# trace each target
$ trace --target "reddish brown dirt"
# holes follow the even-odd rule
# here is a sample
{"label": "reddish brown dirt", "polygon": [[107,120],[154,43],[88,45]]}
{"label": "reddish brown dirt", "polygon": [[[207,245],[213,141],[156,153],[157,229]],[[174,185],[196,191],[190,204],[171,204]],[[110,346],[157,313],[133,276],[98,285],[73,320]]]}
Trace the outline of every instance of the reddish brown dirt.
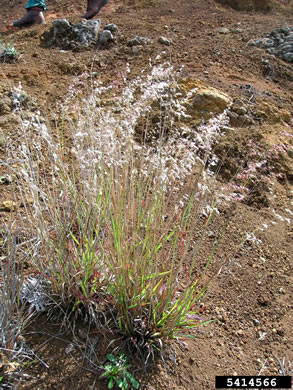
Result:
{"label": "reddish brown dirt", "polygon": [[[100,13],[102,24],[116,23],[121,33],[117,41],[110,49],[78,52],[62,52],[57,48],[40,48],[40,36],[55,18],[64,17],[73,22],[77,22],[85,7],[85,0],[48,0],[47,24],[22,30],[10,28],[11,21],[23,15],[25,1],[2,0],[0,6],[0,29],[4,42],[13,42],[21,57],[17,63],[1,64],[0,85],[6,90],[22,83],[23,89],[36,100],[42,114],[52,121],[58,112],[57,103],[61,103],[75,77],[92,68],[105,83],[121,82],[128,62],[131,68],[130,78],[134,77],[161,53],[178,69],[183,65],[183,76],[202,80],[235,98],[240,98],[248,104],[249,97],[245,88],[248,83],[252,86],[257,102],[254,115],[263,117],[261,121],[238,128],[237,135],[224,137],[219,147],[220,154],[232,149],[232,162],[228,162],[222,180],[229,180],[232,165],[247,157],[247,142],[250,138],[263,140],[271,145],[292,142],[293,65],[270,56],[262,50],[247,45],[248,40],[263,37],[278,26],[293,25],[293,5],[280,6],[269,13],[254,13],[238,12],[210,0],[156,0],[111,1]],[[278,375],[280,367],[278,361],[284,359],[293,367],[293,272],[292,255],[293,251],[292,218],[292,153],[281,160],[273,161],[272,166],[276,173],[282,173],[282,180],[274,179],[274,191],[272,196],[264,186],[249,204],[239,203],[232,219],[228,240],[221,245],[219,256],[225,258],[238,243],[243,232],[265,224],[269,227],[258,232],[257,237],[261,242],[248,241],[216,281],[203,303],[203,314],[207,319],[214,318],[214,322],[195,333],[195,340],[169,342],[165,349],[165,362],[160,362],[146,374],[142,374],[138,366],[133,375],[141,381],[141,389],[215,389],[215,375]],[[58,329],[44,326],[32,328],[37,334],[28,336],[28,341],[45,364],[36,361],[29,370],[31,377],[20,388],[27,389],[102,389],[107,388],[95,372],[87,371],[84,359],[76,347],[72,353],[64,353],[72,339],[70,335],[58,335]],[[137,35],[150,38],[154,42],[137,52],[132,52],[125,44]],[[272,77],[265,77],[263,62],[268,58],[275,71]],[[1,185],[1,201],[11,198],[10,187]],[[161,35],[173,41],[172,46],[163,46],[157,41]],[[106,346],[101,342],[98,354],[104,357]],[[224,34],[218,29],[228,27],[232,31]],[[4,130],[13,133],[13,126],[7,125]],[[7,218],[8,211],[1,213]],[[288,219],[281,220],[276,214]]]}

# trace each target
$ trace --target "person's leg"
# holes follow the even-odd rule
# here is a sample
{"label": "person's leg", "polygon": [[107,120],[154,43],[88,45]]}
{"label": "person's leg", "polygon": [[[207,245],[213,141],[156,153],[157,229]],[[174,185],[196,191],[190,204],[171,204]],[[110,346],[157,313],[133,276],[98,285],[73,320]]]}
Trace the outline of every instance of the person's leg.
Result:
{"label": "person's leg", "polygon": [[45,0],[28,0],[26,7],[27,11],[26,15],[25,15],[20,19],[13,22],[13,26],[21,28],[23,27],[27,27],[36,24],[40,24],[44,23],[45,20],[42,11],[46,10],[46,7]]}
{"label": "person's leg", "polygon": [[88,19],[90,19],[97,15],[100,10],[103,6],[107,4],[108,0],[88,0],[87,3],[87,10],[85,14],[84,13],[83,18]]}
{"label": "person's leg", "polygon": [[46,7],[45,0],[28,0],[28,1],[25,8],[28,9],[32,8],[33,7],[38,7],[45,11],[46,9]]}

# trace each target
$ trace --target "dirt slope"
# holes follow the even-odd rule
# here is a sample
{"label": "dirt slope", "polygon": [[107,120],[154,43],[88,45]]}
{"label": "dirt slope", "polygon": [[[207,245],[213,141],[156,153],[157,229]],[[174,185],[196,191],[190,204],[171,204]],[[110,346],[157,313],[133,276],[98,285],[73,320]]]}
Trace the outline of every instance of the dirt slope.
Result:
{"label": "dirt slope", "polygon": [[[293,65],[269,54],[264,50],[247,44],[250,40],[264,37],[273,30],[282,26],[293,26],[293,5],[276,2],[276,8],[269,13],[237,11],[211,0],[156,0],[111,1],[99,14],[103,26],[112,22],[118,26],[119,34],[115,43],[106,49],[96,48],[78,52],[63,51],[58,48],[45,48],[40,46],[40,37],[54,19],[65,17],[76,24],[85,7],[85,0],[48,0],[47,24],[18,31],[9,26],[14,18],[22,17],[25,1],[2,1],[0,5],[0,33],[5,42],[12,42],[22,57],[15,63],[2,63],[0,74],[0,127],[1,137],[12,136],[17,123],[12,123],[9,111],[5,111],[3,97],[20,83],[52,126],[59,121],[63,103],[70,87],[87,72],[94,72],[103,82],[118,87],[124,85],[126,70],[130,66],[129,81],[149,67],[150,58],[154,64],[169,60],[181,78],[198,80],[227,94],[234,100],[230,123],[237,131],[225,135],[215,150],[219,157],[228,154],[219,180],[227,184],[235,172],[235,167],[249,157],[249,147],[254,144],[259,153],[262,146],[274,150],[282,145],[283,152],[268,156],[266,169],[257,173],[261,184],[247,203],[239,203],[231,222],[231,235],[235,243],[248,226],[264,226],[255,239],[248,240],[233,263],[223,273],[203,303],[205,317],[216,319],[212,324],[198,331],[195,339],[187,342],[172,342],[166,349],[165,359],[148,374],[142,374],[139,368],[135,375],[145,389],[214,389],[214,375],[235,375],[280,374],[279,360],[286,359],[287,364],[293,366],[293,276],[292,187]],[[82,368],[83,362],[76,349],[72,354],[64,352],[71,337],[62,335],[51,340],[37,351],[49,368],[38,362],[30,370],[31,379],[20,388],[33,389],[104,389],[106,385],[93,373]],[[30,335],[32,345],[40,345],[48,339],[48,334],[56,334],[55,327],[44,330],[41,326],[37,335]],[[135,48],[128,47],[127,42],[136,36],[151,38],[151,44]],[[0,204],[12,197],[10,185],[0,185]],[[222,244],[220,256],[227,257],[231,244]],[[171,45],[164,45],[157,40],[161,35],[171,41]],[[3,219],[8,219],[14,211],[6,210],[1,212]],[[1,146],[1,158],[5,159],[5,149]],[[246,117],[242,120],[243,106]],[[6,170],[1,166],[1,176]],[[264,177],[270,181],[261,181]]]}

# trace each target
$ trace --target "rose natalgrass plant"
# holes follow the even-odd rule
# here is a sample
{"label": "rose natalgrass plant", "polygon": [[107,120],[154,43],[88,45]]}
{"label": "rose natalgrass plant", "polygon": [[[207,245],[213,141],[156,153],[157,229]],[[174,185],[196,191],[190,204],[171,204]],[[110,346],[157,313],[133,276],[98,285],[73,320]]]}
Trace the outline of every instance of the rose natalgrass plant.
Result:
{"label": "rose natalgrass plant", "polygon": [[[186,337],[191,330],[208,322],[199,317],[199,300],[205,293],[209,282],[208,270],[221,236],[212,246],[205,260],[199,255],[207,232],[217,211],[217,195],[205,202],[208,191],[201,182],[207,177],[202,160],[196,157],[196,141],[180,138],[180,131],[163,129],[151,146],[136,142],[134,135],[141,116],[147,115],[154,98],[164,107],[164,115],[172,115],[172,103],[166,108],[166,102],[175,86],[169,70],[157,69],[146,81],[144,85],[133,85],[124,91],[113,107],[104,104],[102,86],[95,89],[69,122],[72,113],[65,112],[66,120],[72,125],[72,143],[70,148],[64,147],[63,136],[52,136],[44,123],[37,118],[23,126],[22,144],[10,153],[19,166],[18,186],[24,207],[22,215],[23,224],[32,236],[33,245],[30,250],[30,265],[35,272],[24,284],[21,296],[32,310],[47,311],[52,315],[63,316],[64,322],[80,317],[91,322],[102,332],[110,332],[126,342],[128,346],[145,360],[169,338]],[[183,192],[184,181],[196,171],[197,176],[187,194]],[[214,119],[204,136],[213,138],[220,125]],[[195,235],[201,225],[200,239]],[[179,111],[180,105],[176,101],[174,105]]]}

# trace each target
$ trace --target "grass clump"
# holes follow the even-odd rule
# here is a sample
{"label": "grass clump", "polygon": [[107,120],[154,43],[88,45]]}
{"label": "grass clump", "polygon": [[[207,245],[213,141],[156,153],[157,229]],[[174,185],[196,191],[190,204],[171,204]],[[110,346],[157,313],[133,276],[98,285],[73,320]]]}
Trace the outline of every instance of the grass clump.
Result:
{"label": "grass clump", "polygon": [[[40,125],[36,135],[34,122],[24,128],[23,142],[18,158],[21,167],[19,187],[25,208],[24,225],[33,227],[33,244],[30,250],[30,263],[36,272],[23,284],[22,297],[32,310],[46,311],[53,315],[62,316],[65,325],[69,319],[81,318],[93,324],[101,331],[123,340],[122,346],[126,344],[130,350],[146,361],[170,338],[184,337],[193,329],[206,323],[199,315],[199,299],[205,294],[208,284],[206,276],[218,242],[212,247],[206,259],[199,256],[204,236],[216,213],[216,200],[209,201],[208,212],[201,213],[205,205],[203,186],[196,178],[195,171],[201,177],[203,162],[195,157],[196,143],[182,138],[176,130],[168,131],[163,124],[172,122],[163,120],[159,135],[150,146],[135,141],[135,133],[139,119],[147,114],[153,100],[164,103],[164,115],[168,115],[165,102],[172,91],[173,80],[170,80],[170,72],[159,69],[142,85],[134,85],[124,90],[112,109],[103,104],[103,88],[97,88],[74,117],[71,149],[66,157],[61,136],[59,142],[51,136],[44,124]],[[193,181],[188,194],[182,192],[183,183],[189,175],[193,175]],[[180,105],[175,101],[177,117]],[[25,201],[28,197],[31,201],[29,206]],[[213,123],[211,133],[217,126]]]}
{"label": "grass clump", "polygon": [[[176,337],[203,323],[197,315],[198,300],[205,291],[205,286],[199,284],[199,278],[195,277],[196,254],[187,256],[191,249],[192,231],[197,209],[192,197],[184,208],[176,207],[176,200],[163,189],[157,179],[158,171],[150,172],[146,178],[134,165],[143,163],[139,160],[128,166],[128,159],[136,152],[132,149],[128,149],[127,166],[117,167],[93,166],[91,181],[84,182],[81,171],[75,171],[76,178],[70,177],[64,166],[58,167],[58,181],[52,192],[39,191],[34,206],[40,235],[37,240],[40,244],[37,253],[32,260],[43,287],[42,297],[46,297],[46,304],[34,303],[35,308],[42,306],[48,310],[58,311],[68,319],[80,317],[89,320],[102,330],[105,326],[124,339],[131,350],[138,353],[145,359],[168,338]],[[36,298],[41,300],[39,291]],[[180,284],[185,286],[179,291]],[[32,299],[25,298],[32,304]]]}

